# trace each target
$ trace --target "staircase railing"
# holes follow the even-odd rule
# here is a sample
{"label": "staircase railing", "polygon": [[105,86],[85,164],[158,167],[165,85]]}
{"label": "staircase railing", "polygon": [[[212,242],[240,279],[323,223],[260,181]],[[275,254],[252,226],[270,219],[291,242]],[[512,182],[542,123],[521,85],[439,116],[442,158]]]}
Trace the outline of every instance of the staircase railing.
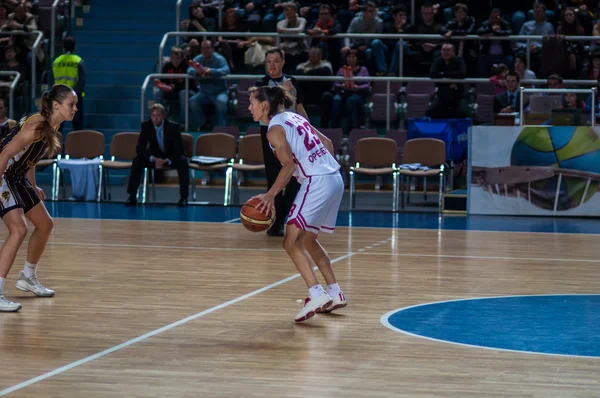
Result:
{"label": "staircase railing", "polygon": [[37,51],[41,42],[44,34],[40,31],[24,32],[26,31],[2,31],[0,35],[5,36],[10,36],[14,35],[21,36],[36,36],[34,43],[31,50],[32,55],[31,60],[31,80],[32,87],[31,96],[31,106],[33,110],[35,108],[36,90],[37,77],[36,75]]}
{"label": "staircase railing", "polygon": [[9,118],[14,119],[14,91],[18,84],[21,77],[20,73],[16,71],[0,71],[0,76],[15,76],[15,77],[10,84],[9,89]]}

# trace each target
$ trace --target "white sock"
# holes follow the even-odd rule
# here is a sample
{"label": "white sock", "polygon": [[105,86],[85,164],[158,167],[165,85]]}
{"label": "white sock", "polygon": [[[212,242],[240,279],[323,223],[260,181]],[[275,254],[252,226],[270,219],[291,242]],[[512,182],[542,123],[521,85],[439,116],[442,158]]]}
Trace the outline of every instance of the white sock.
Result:
{"label": "white sock", "polygon": [[312,298],[317,298],[325,294],[325,290],[323,288],[320,284],[318,284],[313,286],[307,291],[309,292],[309,296],[312,300]]}
{"label": "white sock", "polygon": [[327,286],[327,291],[329,295],[333,297],[341,292],[341,290],[337,282],[333,284]]}
{"label": "white sock", "polygon": [[32,264],[26,261],[23,270],[24,275],[26,278],[30,278],[35,275],[37,264]]}
{"label": "white sock", "polygon": [[1,277],[0,278],[0,295],[4,294],[3,293],[3,290],[6,279]]}

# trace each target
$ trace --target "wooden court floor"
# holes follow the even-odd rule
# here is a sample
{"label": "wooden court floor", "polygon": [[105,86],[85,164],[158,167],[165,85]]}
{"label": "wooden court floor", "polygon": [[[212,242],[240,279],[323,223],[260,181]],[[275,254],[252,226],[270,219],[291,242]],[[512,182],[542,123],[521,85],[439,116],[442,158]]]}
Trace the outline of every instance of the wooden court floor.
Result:
{"label": "wooden court floor", "polygon": [[600,247],[598,235],[481,232],[367,228],[338,228],[333,236],[324,235],[322,241],[334,261],[338,280],[348,297],[350,306],[334,314],[317,316],[301,325],[292,321],[307,290],[276,239],[248,232],[234,224],[59,219],[39,271],[41,281],[58,292],[53,299],[36,299],[17,291],[13,286],[26,251],[21,251],[7,281],[6,296],[22,302],[24,308],[17,314],[0,314],[0,350],[2,371],[0,394],[17,397],[600,397],[600,358],[550,356],[467,347],[418,338],[389,330],[379,321],[382,315],[394,309],[428,302],[485,296],[600,293]]}

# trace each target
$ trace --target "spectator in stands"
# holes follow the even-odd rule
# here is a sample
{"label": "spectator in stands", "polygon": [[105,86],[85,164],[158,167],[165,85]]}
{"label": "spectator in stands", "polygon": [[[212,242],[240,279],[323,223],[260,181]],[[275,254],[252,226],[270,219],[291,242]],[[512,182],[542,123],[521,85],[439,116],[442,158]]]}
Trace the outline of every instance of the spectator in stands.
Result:
{"label": "spectator in stands", "polygon": [[[441,33],[448,39],[459,36],[471,35],[475,33],[476,22],[474,18],[468,15],[468,8],[466,4],[462,3],[457,3],[454,7],[454,18],[447,23],[441,30]],[[463,58],[465,62],[467,70],[467,76],[472,76],[476,75],[478,51],[478,43],[472,40],[461,40],[453,42],[457,51],[457,56]]]}
{"label": "spectator in stands", "polygon": [[579,78],[585,80],[597,80],[600,76],[600,49],[595,49],[597,50],[592,51],[590,55],[591,60],[582,70]]}
{"label": "spectator in stands", "polygon": [[487,20],[494,9],[502,10],[503,19],[507,22],[512,32],[519,32],[526,19],[526,15],[525,14],[534,2],[526,2],[522,0],[488,0],[484,1],[478,0],[470,0],[468,4],[470,5],[472,16],[478,21],[483,21]]}
{"label": "spectator in stands", "polygon": [[[571,7],[567,7],[562,10],[561,20],[557,29],[557,34],[567,36],[584,36],[584,29],[580,26],[579,21],[574,9]],[[577,78],[579,75],[581,67],[584,48],[584,43],[580,40],[566,40],[568,57],[568,68],[570,77]]]}
{"label": "spectator in stands", "polygon": [[[0,27],[0,31],[18,31],[33,32],[38,30],[36,18],[33,14],[29,13],[26,3],[20,3],[15,9],[14,13],[10,14],[6,23]],[[35,35],[27,36],[19,36],[14,37],[14,44],[18,49],[17,55],[20,57],[19,62],[29,65],[31,61],[30,56],[30,52],[36,39]],[[41,46],[39,46],[36,54],[35,54],[39,62],[44,62],[45,55]]]}
{"label": "spectator in stands", "polygon": [[[331,63],[327,60],[323,60],[322,51],[319,47],[312,47],[309,52],[309,60],[299,65],[296,69],[296,75],[317,76],[329,76],[333,75],[333,71]],[[320,106],[323,94],[331,89],[331,82],[313,81],[300,81],[299,83],[304,95],[304,105],[311,105]]]}
{"label": "spectator in stands", "polygon": [[[168,117],[177,120],[181,125],[185,119],[185,99],[187,94],[185,90],[185,79],[181,78],[175,79],[161,79],[161,84],[157,85],[159,90],[156,94],[155,99],[156,103],[166,102],[169,110]],[[166,74],[187,74],[187,67],[184,63],[184,59],[183,50],[178,47],[172,47],[169,61],[164,64],[161,73]]]}
{"label": "spectator in stands", "polygon": [[598,1],[594,0],[561,0],[563,14],[567,8],[573,9],[580,24],[584,29],[585,35],[589,35],[592,30],[593,21],[595,18],[594,13],[598,5]]}
{"label": "spectator in stands", "polygon": [[268,1],[266,0],[240,0],[239,5],[242,12],[242,22],[248,27],[251,32],[256,32],[260,31],[261,23],[262,18],[266,10]]}
{"label": "spectator in stands", "polygon": [[205,124],[207,121],[204,114],[203,105],[214,105],[216,109],[217,125],[222,126],[226,126],[228,99],[228,94],[226,81],[220,78],[230,73],[229,67],[225,58],[219,54],[214,52],[214,48],[213,43],[209,40],[204,40],[201,45],[202,50],[202,54],[194,58],[192,65],[188,68],[187,73],[193,77],[200,77],[205,78],[198,81],[198,92],[190,98],[190,107],[196,119],[198,127],[209,129]]}
{"label": "spectator in stands", "polygon": [[[282,38],[281,40],[280,47],[286,55],[286,59],[284,73],[292,73],[296,69],[297,65],[306,60],[307,56],[304,38]],[[284,14],[285,18],[277,23],[277,32],[281,34],[298,34],[303,33],[306,27],[306,19],[298,16],[296,3],[291,2],[284,5]]]}
{"label": "spectator in stands", "polygon": [[[400,40],[388,40],[374,39],[371,45],[376,67],[376,73],[379,75],[399,75],[399,70]],[[384,34],[395,34],[410,33],[415,27],[407,24],[407,12],[406,7],[402,5],[398,5],[393,8],[391,12],[392,16],[392,20],[384,24]],[[408,61],[411,55],[411,51],[407,41],[403,39],[403,49],[404,65],[409,65]],[[387,58],[390,59],[390,67],[388,68]],[[391,58],[387,56],[391,53]]]}
{"label": "spectator in stands", "polygon": [[564,88],[563,82],[563,78],[559,75],[557,74],[553,74],[547,77],[547,88],[552,89],[559,89]]}
{"label": "spectator in stands", "polygon": [[359,122],[362,118],[364,113],[362,109],[369,91],[370,90],[369,73],[366,67],[360,65],[357,50],[351,50],[347,53],[346,60],[346,66],[339,69],[337,76],[352,77],[363,77],[368,78],[362,81],[346,81],[342,82],[336,81],[334,84],[334,93],[332,110],[331,125],[332,128],[339,128],[341,125],[342,115],[345,115],[348,124],[347,129],[348,133],[352,128],[359,127]]}
{"label": "spectator in stands", "polygon": [[[218,41],[222,55],[227,59],[231,70],[233,71],[243,69],[244,63],[244,55],[245,49],[242,43],[246,41],[246,37],[241,36],[239,37],[219,37]],[[246,32],[247,30],[246,26],[241,23],[238,12],[234,8],[230,8],[225,11],[223,19],[223,31],[228,33],[237,32]]]}
{"label": "spectator in stands", "polygon": [[506,85],[505,81],[506,77],[509,72],[508,67],[504,64],[498,64],[493,66],[492,71],[492,75],[489,80],[494,87],[494,95],[500,94],[506,91]]}
{"label": "spectator in stands", "polygon": [[189,40],[188,44],[185,48],[185,57],[188,61],[193,59],[202,53],[200,43],[196,38],[193,38]]}
{"label": "spectator in stands", "polygon": [[[353,18],[348,29],[348,33],[378,34],[383,32],[383,22],[377,15],[377,7],[372,1],[368,1],[363,6],[363,14]],[[345,54],[352,48],[358,50],[358,56],[366,59],[369,63],[371,59],[371,45],[374,39],[370,38],[352,39],[347,38],[345,41],[345,47],[342,48],[342,58],[345,58]]]}
{"label": "spectator in stands", "polygon": [[[182,27],[185,31],[190,32],[198,32],[215,31],[216,26],[215,21],[211,18],[207,18],[204,14],[201,1],[194,1],[189,7],[189,20],[182,22]],[[184,41],[188,41],[193,37],[189,36],[184,36]]]}
{"label": "spectator in stands", "polygon": [[319,8],[319,16],[315,23],[309,26],[306,32],[308,35],[312,36],[311,47],[317,46],[321,48],[324,57],[331,61],[333,67],[338,69],[340,61],[339,55],[341,47],[340,39],[331,38],[332,36],[341,32],[341,26],[337,20],[333,17],[333,10],[330,4],[321,4]]}
{"label": "spectator in stands", "polygon": [[[597,37],[600,39],[600,21],[599,21],[595,23],[593,27],[592,36]],[[595,49],[600,48],[600,41],[592,41],[590,44],[590,51],[594,51]]]}
{"label": "spectator in stands", "polygon": [[[8,14],[9,16],[8,8],[7,6],[1,3],[0,4],[0,27],[4,26],[8,21]],[[9,45],[10,37],[8,36],[0,36],[0,55],[4,54],[4,50],[5,46]]]}
{"label": "spectator in stands", "polygon": [[[465,93],[464,84],[450,83],[436,83],[437,91],[430,107],[426,113],[428,117],[435,118],[468,118],[470,113],[468,99]],[[440,78],[444,78],[461,79],[465,77],[466,71],[466,67],[464,61],[461,57],[456,57],[453,43],[443,43],[441,51],[441,56],[435,59],[430,72],[430,77],[435,79]]]}
{"label": "spectator in stands", "polygon": [[519,76],[514,72],[510,72],[506,77],[505,82],[507,91],[501,94],[497,94],[494,98],[493,111],[495,114],[504,113],[511,113],[518,112],[520,108],[519,84],[520,80]]}
{"label": "spectator in stands", "polygon": [[86,78],[84,61],[81,57],[75,54],[76,44],[75,38],[68,36],[63,41],[63,49],[64,53],[55,60],[52,65],[50,81],[55,82],[52,84],[64,84],[72,88],[77,95],[78,99],[77,106],[78,110],[72,121],[73,130],[83,130],[85,85]]}
{"label": "spectator in stands", "polygon": [[[545,6],[546,14],[546,20],[554,26],[557,22],[557,13],[559,6],[559,0],[536,0],[534,4],[540,3]],[[527,20],[533,20],[535,16],[534,15],[534,10],[532,9],[527,12]]]}
{"label": "spectator in stands", "polygon": [[[512,53],[510,41],[506,40],[483,40],[482,45],[481,54],[479,58],[478,74],[482,77],[488,77],[491,70],[491,65],[502,63],[509,65],[513,65]],[[493,9],[490,14],[489,20],[483,22],[476,34],[487,38],[496,36],[503,37],[511,35],[512,31],[509,23],[504,20],[500,9]]]}
{"label": "spectator in stands", "polygon": [[8,109],[6,100],[2,97],[0,97],[0,137],[2,137],[9,131],[13,128],[16,123],[16,121],[7,117],[7,113]]}
{"label": "spectator in stands", "polygon": [[[16,54],[17,50],[14,46],[10,45],[5,48],[4,55],[4,61],[0,65],[0,70],[5,71],[15,71],[21,74],[20,80],[14,93],[14,109],[16,114],[20,114],[24,111],[23,107],[24,81],[26,77],[26,67],[18,61]],[[11,82],[16,77],[12,76],[0,77],[0,81]],[[4,95],[8,95],[8,87],[5,87]]]}
{"label": "spectator in stands", "polygon": [[269,5],[268,5],[266,13],[262,21],[262,27],[265,32],[272,32],[276,30],[277,23],[285,18],[283,11],[286,4],[286,2],[279,0],[271,0]]}
{"label": "spectator in stands", "polygon": [[536,74],[528,68],[526,55],[522,53],[518,53],[515,55],[514,70],[519,76],[520,80],[529,80],[536,79]]}
{"label": "spectator in stands", "polygon": [[563,96],[561,106],[562,109],[585,109],[586,105],[584,101],[580,100],[577,94],[575,93],[565,93]]}
{"label": "spectator in stands", "polygon": [[[546,6],[542,3],[536,3],[534,6],[534,21],[529,21],[524,23],[520,31],[519,35],[536,36],[550,36],[554,34],[554,26],[546,20]],[[529,48],[533,64],[538,64],[541,62],[542,46],[542,40],[533,39],[529,41]],[[522,51],[526,51],[527,43],[526,41],[521,41],[517,43],[517,47]]]}
{"label": "spectator in stands", "polygon": [[[425,70],[425,75],[427,69],[439,55],[440,41],[435,40],[416,40],[411,42],[412,57],[412,61],[417,71]],[[416,24],[414,31],[408,32],[423,35],[437,35],[441,34],[442,25],[434,21],[434,9],[432,3],[426,3],[421,6],[421,21]],[[423,73],[418,73],[419,75],[423,75]]]}
{"label": "spectator in stands", "polygon": [[136,196],[144,168],[164,169],[170,167],[177,169],[180,187],[180,199],[177,206],[187,206],[189,183],[189,164],[184,152],[183,142],[178,123],[174,123],[166,119],[166,109],[160,104],[154,104],[150,109],[150,120],[142,122],[139,140],[136,148],[137,156],[133,159],[127,191],[129,196],[125,203],[126,206],[133,206],[137,204]]}

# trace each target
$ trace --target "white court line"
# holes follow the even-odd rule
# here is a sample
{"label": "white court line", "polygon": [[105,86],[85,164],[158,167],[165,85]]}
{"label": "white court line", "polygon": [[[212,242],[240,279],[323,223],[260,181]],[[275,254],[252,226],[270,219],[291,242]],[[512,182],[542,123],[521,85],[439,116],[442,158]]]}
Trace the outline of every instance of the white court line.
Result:
{"label": "white court line", "polygon": [[[600,263],[600,259],[584,259],[562,258],[539,258],[517,257],[493,256],[484,256],[462,255],[427,254],[413,253],[378,253],[369,253],[369,255],[376,256],[374,255],[387,256],[412,257],[446,258],[473,259],[495,260],[538,261],[545,261],[550,262],[554,261],[559,262],[571,262],[594,263]],[[362,249],[357,251],[359,252],[363,251]],[[362,254],[361,252],[356,254]]]}
{"label": "white court line", "polygon": [[233,223],[241,220],[240,219],[239,217],[237,218],[236,218],[222,222],[225,223]]}
{"label": "white court line", "polygon": [[[87,363],[129,346],[186,323],[249,298],[283,284],[299,277],[301,274],[296,274],[249,293],[206,310],[200,312],[165,326],[123,343],[87,357],[51,371],[16,385],[0,391],[0,397],[21,389],[38,382],[60,374],[76,367]],[[346,254],[331,260],[331,263],[335,263],[357,254],[356,252],[347,252]],[[314,267],[315,271],[319,268]]]}

